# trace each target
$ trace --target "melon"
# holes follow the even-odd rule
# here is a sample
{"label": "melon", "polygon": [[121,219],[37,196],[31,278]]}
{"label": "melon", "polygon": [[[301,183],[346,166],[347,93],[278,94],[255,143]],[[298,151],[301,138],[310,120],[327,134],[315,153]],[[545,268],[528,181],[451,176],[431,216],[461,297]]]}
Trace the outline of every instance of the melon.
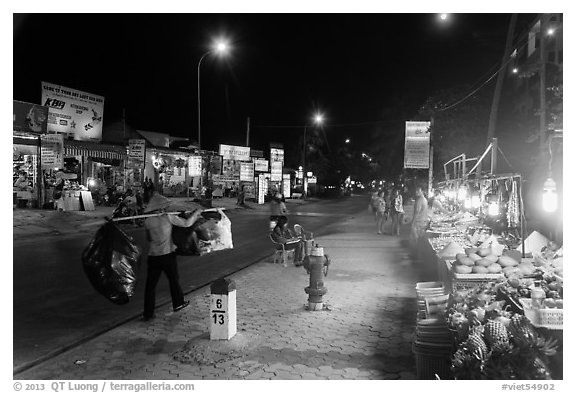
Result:
{"label": "melon", "polygon": [[485,274],[489,272],[487,268],[483,266],[476,266],[472,267],[472,273],[483,274]]}
{"label": "melon", "polygon": [[536,269],[534,265],[533,264],[528,262],[529,263],[522,263],[518,265],[519,271],[524,275],[529,275],[533,274]]}
{"label": "melon", "polygon": [[456,260],[456,264],[461,265],[470,266],[474,266],[474,262],[475,263],[471,258],[465,257]]}
{"label": "melon", "polygon": [[494,254],[490,254],[485,257],[483,257],[487,260],[491,261],[493,263],[497,262],[499,258],[498,256]]}
{"label": "melon", "polygon": [[472,267],[464,265],[454,265],[454,271],[455,273],[464,274],[468,274],[472,273]]}
{"label": "melon", "polygon": [[497,274],[502,272],[502,266],[497,263],[493,263],[487,267],[487,268],[490,274],[491,273]]}
{"label": "melon", "polygon": [[474,261],[476,261],[482,258],[482,257],[475,253],[473,253],[469,255],[469,258],[473,260]]}
{"label": "melon", "polygon": [[485,257],[491,254],[492,252],[490,248],[480,248],[479,250],[478,248],[477,254],[481,256],[481,257]]}
{"label": "melon", "polygon": [[490,265],[494,263],[490,261],[485,258],[482,258],[474,262],[476,266],[488,267]]}
{"label": "melon", "polygon": [[522,254],[520,251],[516,250],[503,250],[503,256],[506,256],[511,258],[515,260],[519,263],[521,262]]}
{"label": "melon", "polygon": [[507,255],[502,255],[502,256],[498,258],[498,263],[503,267],[511,267],[516,266],[520,263],[513,258]]}

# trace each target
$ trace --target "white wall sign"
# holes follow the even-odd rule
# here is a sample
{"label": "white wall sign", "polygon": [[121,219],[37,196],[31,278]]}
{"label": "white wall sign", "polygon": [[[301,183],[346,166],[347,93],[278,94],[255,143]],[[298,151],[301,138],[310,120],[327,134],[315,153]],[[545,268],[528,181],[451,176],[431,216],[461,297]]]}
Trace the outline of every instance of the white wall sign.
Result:
{"label": "white wall sign", "polygon": [[430,136],[430,122],[411,121],[407,121],[406,124],[405,149],[404,154],[404,168],[420,168],[424,169],[429,168]]}
{"label": "white wall sign", "polygon": [[41,137],[41,164],[43,169],[48,169],[63,168],[64,164],[64,142],[63,135],[55,134],[42,134]]}
{"label": "white wall sign", "polygon": [[285,198],[290,198],[291,196],[291,187],[290,174],[284,174],[283,177],[283,194]]}
{"label": "white wall sign", "polygon": [[255,167],[255,171],[263,172],[267,172],[268,170],[269,163],[268,160],[260,159],[255,159],[254,161]]}
{"label": "white wall sign", "polygon": [[280,161],[275,161],[271,162],[271,181],[282,181],[282,162]]}
{"label": "white wall sign", "polygon": [[228,145],[220,144],[219,147],[219,155],[223,156],[223,159],[235,160],[244,161],[250,161],[250,147]]}
{"label": "white wall sign", "polygon": [[251,162],[241,162],[240,165],[240,181],[245,181],[252,182],[254,179],[254,164]]}
{"label": "white wall sign", "polygon": [[270,161],[274,162],[275,161],[284,162],[284,149],[275,148],[271,148],[270,151]]}
{"label": "white wall sign", "polygon": [[130,139],[129,142],[129,154],[128,152],[129,157],[135,159],[140,160],[144,160],[145,158],[145,140],[143,139]]}
{"label": "white wall sign", "polygon": [[42,104],[48,108],[48,122],[47,126],[48,132],[70,135],[76,140],[83,140],[100,141],[102,138],[102,131],[104,104],[104,97],[70,88],[45,82],[42,82]]}
{"label": "white wall sign", "polygon": [[189,176],[193,177],[197,176],[201,176],[202,166],[202,157],[198,155],[194,155],[196,156],[189,156],[188,160],[188,164]]}

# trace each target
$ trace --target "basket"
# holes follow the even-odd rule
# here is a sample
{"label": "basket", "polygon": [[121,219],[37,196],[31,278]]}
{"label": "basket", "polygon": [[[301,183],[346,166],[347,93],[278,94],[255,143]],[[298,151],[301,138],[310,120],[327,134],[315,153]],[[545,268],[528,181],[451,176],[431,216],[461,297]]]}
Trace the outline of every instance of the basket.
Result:
{"label": "basket", "polygon": [[531,303],[531,299],[521,298],[520,302],[524,310],[525,315],[535,327],[541,328],[545,328],[553,330],[563,330],[563,309],[551,308],[533,309]]}
{"label": "basket", "polygon": [[446,380],[451,379],[450,370],[451,363],[450,359],[451,353],[443,347],[436,349],[438,350],[429,349],[425,346],[421,346],[417,342],[413,342],[413,352],[415,356],[416,370],[416,377],[420,380],[430,380],[441,379]]}
{"label": "basket", "polygon": [[483,284],[491,282],[495,282],[504,279],[504,274],[461,274],[452,272],[452,291],[461,290],[466,290],[473,289]]}

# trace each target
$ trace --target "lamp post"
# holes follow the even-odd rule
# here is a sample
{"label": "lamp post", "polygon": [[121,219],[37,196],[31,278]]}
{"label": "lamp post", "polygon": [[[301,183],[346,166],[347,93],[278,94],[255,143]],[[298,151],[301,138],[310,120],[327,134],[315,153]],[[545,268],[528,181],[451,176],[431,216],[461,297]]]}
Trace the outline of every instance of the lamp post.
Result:
{"label": "lamp post", "polygon": [[198,133],[197,137],[198,143],[198,150],[202,149],[201,148],[201,106],[200,83],[200,67],[203,59],[209,54],[214,53],[222,54],[226,52],[229,46],[224,42],[219,42],[215,47],[202,55],[198,62],[197,69],[197,90],[198,98],[197,96],[198,116]]}
{"label": "lamp post", "polygon": [[[303,194],[305,198],[307,194],[307,183],[306,160],[306,149],[307,145],[306,140],[308,124],[304,125],[303,142],[303,147],[302,156],[303,163],[302,167],[303,177]],[[316,114],[314,118],[314,124],[317,126],[322,124],[323,120],[323,116],[320,114]]]}

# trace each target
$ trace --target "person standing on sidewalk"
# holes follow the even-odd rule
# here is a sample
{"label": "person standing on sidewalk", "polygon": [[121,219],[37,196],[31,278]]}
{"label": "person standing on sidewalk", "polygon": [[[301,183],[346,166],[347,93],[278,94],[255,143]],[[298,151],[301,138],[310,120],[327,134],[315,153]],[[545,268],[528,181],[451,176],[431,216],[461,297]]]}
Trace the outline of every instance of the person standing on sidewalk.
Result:
{"label": "person standing on sidewalk", "polygon": [[280,217],[286,214],[287,212],[286,206],[282,199],[283,199],[283,195],[277,192],[272,195],[270,203],[270,230],[273,230],[276,226]]}
{"label": "person standing on sidewalk", "polygon": [[383,227],[386,221],[386,212],[387,214],[385,196],[384,198],[385,190],[380,190],[377,195],[375,202],[376,209],[377,225],[378,230],[377,234],[383,234]]}
{"label": "person standing on sidewalk", "polygon": [[176,247],[172,239],[172,225],[183,227],[190,227],[197,221],[202,211],[198,210],[185,219],[175,215],[162,214],[171,204],[170,199],[158,194],[154,194],[147,206],[145,213],[156,212],[160,215],[147,218],[145,222],[146,233],[149,246],[147,265],[147,275],[145,291],[143,320],[147,321],[154,318],[155,300],[155,290],[162,271],[166,274],[169,282],[173,311],[179,311],[189,305],[189,301],[185,301],[182,289],[180,285],[176,255]]}
{"label": "person standing on sidewalk", "polygon": [[398,236],[400,235],[400,226],[403,220],[404,213],[403,204],[403,199],[399,189],[395,188],[392,193],[392,204],[391,208],[392,224],[392,234]]}
{"label": "person standing on sidewalk", "polygon": [[414,208],[413,218],[411,224],[411,231],[410,238],[414,252],[417,248],[417,245],[420,238],[424,236],[429,221],[428,212],[428,202],[424,194],[421,186],[416,186],[416,198]]}

